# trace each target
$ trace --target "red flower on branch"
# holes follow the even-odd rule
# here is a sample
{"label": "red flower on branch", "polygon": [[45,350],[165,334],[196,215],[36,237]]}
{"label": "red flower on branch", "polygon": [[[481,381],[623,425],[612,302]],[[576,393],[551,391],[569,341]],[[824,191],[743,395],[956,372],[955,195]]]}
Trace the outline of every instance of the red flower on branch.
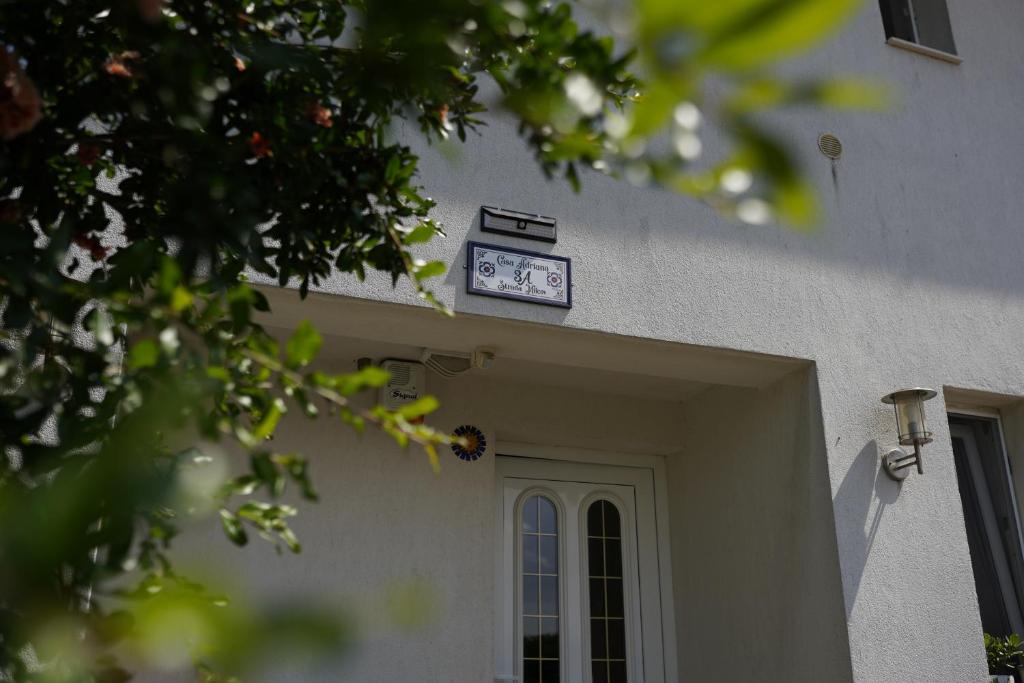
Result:
{"label": "red flower on branch", "polygon": [[99,261],[104,259],[108,253],[108,249],[103,247],[98,237],[92,234],[87,233],[84,233],[73,236],[73,243],[88,252],[94,261]]}
{"label": "red flower on branch", "polygon": [[76,153],[77,160],[85,166],[91,167],[98,159],[101,155],[103,150],[100,146],[93,143],[84,142],[79,144]]}
{"label": "red flower on branch", "polygon": [[331,110],[316,102],[312,102],[307,109],[307,117],[316,124],[325,128],[331,128],[333,125],[332,114]]}
{"label": "red flower on branch", "polygon": [[255,157],[260,158],[272,156],[271,143],[258,132],[254,132],[250,137],[248,141],[249,146],[252,153]]}
{"label": "red flower on branch", "polygon": [[132,78],[134,74],[129,64],[130,61],[140,58],[140,53],[136,51],[126,51],[116,55],[111,55],[104,64],[104,70],[110,75],[125,78]]}
{"label": "red flower on branch", "polygon": [[33,83],[27,76],[21,67],[16,57],[0,43],[0,136],[5,140],[9,140],[32,129],[42,117],[42,102],[38,92]]}

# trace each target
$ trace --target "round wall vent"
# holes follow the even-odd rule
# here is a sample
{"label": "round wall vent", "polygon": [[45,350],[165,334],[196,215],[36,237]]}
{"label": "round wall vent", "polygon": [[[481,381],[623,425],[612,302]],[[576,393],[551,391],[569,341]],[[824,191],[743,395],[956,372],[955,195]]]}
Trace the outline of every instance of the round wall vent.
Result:
{"label": "round wall vent", "polygon": [[830,133],[824,133],[819,136],[818,141],[818,146],[821,152],[827,157],[834,160],[840,158],[842,151],[842,144],[838,137]]}

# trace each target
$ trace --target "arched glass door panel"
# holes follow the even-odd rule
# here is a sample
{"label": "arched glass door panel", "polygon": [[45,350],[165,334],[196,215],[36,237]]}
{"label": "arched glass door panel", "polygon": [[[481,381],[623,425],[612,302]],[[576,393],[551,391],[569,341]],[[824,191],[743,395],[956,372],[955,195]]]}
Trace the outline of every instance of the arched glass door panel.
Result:
{"label": "arched glass door panel", "polygon": [[541,495],[535,495],[523,502],[521,527],[522,541],[522,591],[523,683],[557,683],[560,679],[559,577],[559,537],[557,508],[551,500]]}
{"label": "arched glass door panel", "polygon": [[622,539],[620,514],[614,504],[606,500],[597,500],[588,507],[586,521],[590,623],[590,648],[592,679],[593,683],[627,683],[626,628],[624,602]]}

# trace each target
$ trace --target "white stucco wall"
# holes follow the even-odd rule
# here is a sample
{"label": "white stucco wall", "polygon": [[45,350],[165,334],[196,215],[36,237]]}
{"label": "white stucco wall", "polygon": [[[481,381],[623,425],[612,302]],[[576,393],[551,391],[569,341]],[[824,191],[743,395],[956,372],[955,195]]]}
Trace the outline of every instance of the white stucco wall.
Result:
{"label": "white stucco wall", "polygon": [[[827,223],[815,234],[731,225],[692,200],[588,175],[578,196],[561,183],[545,181],[507,123],[498,118],[462,148],[456,161],[426,151],[421,176],[450,235],[425,247],[422,254],[454,265],[435,291],[457,311],[647,338],[812,359],[817,367],[827,468],[853,680],[872,683],[982,680],[985,670],[979,620],[942,396],[927,404],[936,441],[925,448],[925,472],[900,487],[878,472],[878,452],[895,442],[894,424],[878,397],[903,386],[950,386],[1024,396],[1024,297],[1023,195],[1018,191],[1024,135],[1020,64],[1024,63],[1024,5],[1014,0],[948,0],[962,65],[955,66],[885,45],[878,7],[871,2],[839,37],[793,69],[818,74],[859,72],[889,82],[898,102],[885,113],[801,112],[779,118],[820,188]],[[468,296],[463,289],[466,237],[573,257],[574,306],[571,311]],[[552,246],[479,233],[477,215],[481,203],[556,216],[560,242]],[[382,278],[362,285],[341,278],[325,286],[326,291],[415,304],[409,292],[393,292]],[[814,149],[816,136],[826,130],[841,137],[845,154],[834,166]],[[385,518],[410,538],[429,529],[425,520],[410,521],[393,512]],[[437,500],[444,517],[460,525],[461,502]],[[482,671],[486,654],[459,649],[469,669]],[[482,600],[488,592],[483,565],[471,588]],[[458,533],[483,534],[473,523]]]}
{"label": "white stucco wall", "polygon": [[668,480],[680,677],[682,681],[738,680],[743,681],[850,681],[849,653],[830,497],[827,488],[827,465],[813,372],[798,372],[763,390],[717,387],[684,404],[681,450],[668,458]]}

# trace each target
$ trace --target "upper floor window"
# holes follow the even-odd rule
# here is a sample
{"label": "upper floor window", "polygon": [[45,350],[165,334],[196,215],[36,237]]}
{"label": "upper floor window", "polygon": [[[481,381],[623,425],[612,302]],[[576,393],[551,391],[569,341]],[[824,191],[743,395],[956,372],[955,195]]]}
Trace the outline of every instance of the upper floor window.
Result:
{"label": "upper floor window", "polygon": [[935,52],[951,56],[956,56],[956,50],[946,0],[880,0],[882,15],[887,37],[890,43],[907,43],[923,47],[927,53]]}

